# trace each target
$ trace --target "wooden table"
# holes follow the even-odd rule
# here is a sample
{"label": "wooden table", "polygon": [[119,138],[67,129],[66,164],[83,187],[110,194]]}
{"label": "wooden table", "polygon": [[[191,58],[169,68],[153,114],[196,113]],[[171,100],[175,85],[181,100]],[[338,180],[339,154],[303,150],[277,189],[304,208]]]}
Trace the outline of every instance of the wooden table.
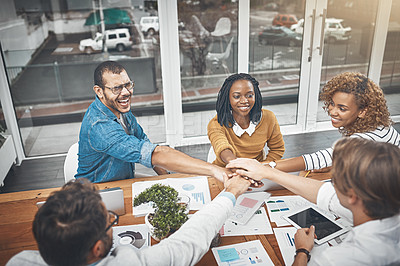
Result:
{"label": "wooden table", "polygon": [[[52,191],[60,190],[57,188],[52,188],[50,189],[44,189],[2,194],[0,194],[0,265],[4,265],[12,256],[23,250],[38,250],[37,246],[32,233],[32,222],[37,209],[36,203],[40,201],[45,201]],[[134,217],[132,214],[132,183],[137,181],[154,180],[169,178],[189,177],[192,175],[176,174],[142,178],[129,179],[98,184],[98,188],[102,189],[116,187],[121,187],[124,192],[124,201],[126,214],[120,217],[119,225],[144,224],[144,217]],[[283,259],[276,240],[275,235],[258,235],[246,236],[222,237],[221,245],[227,245],[259,239],[275,265],[284,265]],[[212,178],[208,178],[211,197],[214,198],[223,188],[223,184]],[[216,261],[211,251],[208,251],[197,265],[217,265]],[[274,196],[291,195],[293,194],[287,190],[283,189],[281,190],[270,191]],[[321,180],[329,178],[329,174],[310,174],[309,177]],[[277,227],[273,222],[271,227]],[[304,173],[299,174],[304,176]]]}

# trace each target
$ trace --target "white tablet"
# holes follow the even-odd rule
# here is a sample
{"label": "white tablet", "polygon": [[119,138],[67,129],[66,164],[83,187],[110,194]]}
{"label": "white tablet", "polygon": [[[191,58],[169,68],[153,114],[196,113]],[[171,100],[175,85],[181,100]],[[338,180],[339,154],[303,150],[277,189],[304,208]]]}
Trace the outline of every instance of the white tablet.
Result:
{"label": "white tablet", "polygon": [[307,207],[286,215],[282,217],[295,227],[298,228],[308,228],[312,225],[316,226],[315,227],[315,232],[316,238],[313,240],[319,245],[334,238],[347,232],[349,228],[344,227],[327,216],[314,207]]}

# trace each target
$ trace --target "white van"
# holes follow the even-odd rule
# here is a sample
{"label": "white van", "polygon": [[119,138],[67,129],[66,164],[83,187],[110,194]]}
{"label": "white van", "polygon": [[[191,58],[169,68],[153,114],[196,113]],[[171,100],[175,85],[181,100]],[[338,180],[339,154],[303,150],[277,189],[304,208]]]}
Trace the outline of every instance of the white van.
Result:
{"label": "white van", "polygon": [[[324,33],[325,37],[325,41],[332,43],[339,41],[349,40],[351,37],[351,27],[346,26],[343,21],[343,19],[329,18],[328,17],[325,21],[325,29]],[[301,34],[303,33],[304,19],[300,19],[297,23],[291,26],[291,30]]]}
{"label": "white van", "polygon": [[[105,43],[108,49],[116,49],[120,52],[124,51],[126,48],[130,48],[133,43],[128,29],[124,28],[119,28],[121,29],[106,30],[105,33],[106,38]],[[101,51],[102,47],[103,37],[101,33],[97,32],[94,39],[85,39],[80,41],[79,47],[80,51],[84,52],[89,54],[95,51]]]}
{"label": "white van", "polygon": [[152,35],[159,31],[159,21],[158,17],[154,16],[150,17],[142,17],[140,20],[140,29],[143,33],[148,35]]}

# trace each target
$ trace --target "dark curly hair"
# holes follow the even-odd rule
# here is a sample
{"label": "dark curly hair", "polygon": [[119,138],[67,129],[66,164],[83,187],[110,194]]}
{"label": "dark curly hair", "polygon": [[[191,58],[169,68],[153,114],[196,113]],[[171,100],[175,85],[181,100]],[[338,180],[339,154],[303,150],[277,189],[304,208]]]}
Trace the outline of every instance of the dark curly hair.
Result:
{"label": "dark curly hair", "polygon": [[114,74],[119,74],[124,71],[125,71],[125,69],[122,65],[117,62],[113,61],[107,61],[100,63],[96,68],[94,74],[94,85],[98,85],[99,87],[104,88],[105,84],[105,82],[103,78],[104,73],[106,72],[110,72]]}
{"label": "dark curly hair", "polygon": [[253,107],[250,112],[250,122],[256,123],[260,120],[261,116],[262,102],[262,98],[261,93],[259,87],[259,82],[254,78],[250,75],[245,73],[237,73],[239,74],[234,74],[226,78],[218,94],[216,105],[217,117],[218,121],[221,126],[232,127],[235,121],[231,112],[231,108],[229,96],[229,93],[233,83],[239,80],[247,80],[251,82],[253,86],[255,95],[255,103]]}
{"label": "dark curly hair", "polygon": [[361,133],[375,130],[377,127],[382,126],[387,127],[392,124],[386,102],[382,89],[372,81],[372,80],[360,73],[350,72],[346,72],[337,75],[327,82],[323,88],[320,97],[324,104],[324,109],[327,113],[332,100],[333,95],[337,92],[342,92],[354,95],[355,101],[358,108],[360,110],[367,108],[367,112],[363,118],[357,118],[354,123],[347,127],[340,128],[339,132],[345,136],[349,136],[355,133]]}

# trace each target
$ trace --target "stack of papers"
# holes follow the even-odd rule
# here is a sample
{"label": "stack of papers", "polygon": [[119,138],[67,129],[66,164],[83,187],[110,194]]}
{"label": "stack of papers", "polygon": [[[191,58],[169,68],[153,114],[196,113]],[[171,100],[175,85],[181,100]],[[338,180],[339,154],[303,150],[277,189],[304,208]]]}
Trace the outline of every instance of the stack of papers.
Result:
{"label": "stack of papers", "polygon": [[211,202],[211,199],[207,177],[203,176],[197,176],[199,177],[179,178],[170,178],[159,180],[154,181],[150,181],[136,182],[132,184],[132,199],[133,215],[138,216],[142,216],[154,211],[151,203],[145,204],[135,207],[133,207],[133,199],[143,191],[148,188],[155,184],[159,184],[168,185],[172,187],[177,190],[180,195],[187,195],[190,199],[190,210],[198,210],[202,208],[207,203]]}

